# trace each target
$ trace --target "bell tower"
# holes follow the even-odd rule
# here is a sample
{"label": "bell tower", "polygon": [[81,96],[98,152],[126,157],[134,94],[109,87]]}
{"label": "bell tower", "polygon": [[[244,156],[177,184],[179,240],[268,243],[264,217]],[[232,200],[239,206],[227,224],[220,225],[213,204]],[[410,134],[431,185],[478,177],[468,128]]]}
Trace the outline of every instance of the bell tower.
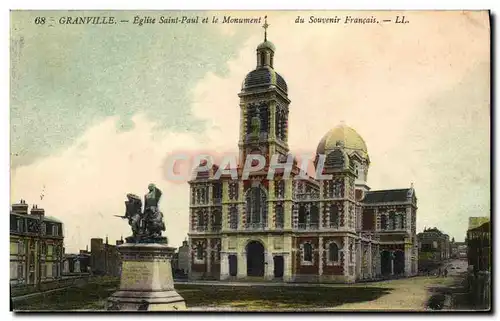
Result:
{"label": "bell tower", "polygon": [[274,70],[274,58],[276,47],[267,38],[267,31],[269,27],[266,15],[264,26],[264,41],[256,48],[256,68],[247,75],[243,82],[241,91],[238,96],[240,97],[240,126],[239,149],[240,165],[243,167],[247,154],[260,154],[264,156],[268,164],[273,154],[287,155],[289,150],[288,145],[288,129],[289,101],[287,84],[282,76]]}

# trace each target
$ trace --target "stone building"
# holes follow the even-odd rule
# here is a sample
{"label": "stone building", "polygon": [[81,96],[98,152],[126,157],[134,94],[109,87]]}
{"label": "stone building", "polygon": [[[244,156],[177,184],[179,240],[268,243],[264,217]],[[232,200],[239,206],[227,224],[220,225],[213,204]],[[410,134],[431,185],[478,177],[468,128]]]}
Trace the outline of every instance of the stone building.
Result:
{"label": "stone building", "polygon": [[89,273],[91,269],[91,253],[86,250],[80,250],[80,253],[76,254],[64,254],[63,265],[63,274],[66,275],[72,274]]}
{"label": "stone building", "polygon": [[93,274],[98,275],[106,275],[119,276],[121,272],[121,257],[119,252],[116,246],[122,244],[123,244],[123,239],[116,241],[116,245],[112,245],[108,243],[108,236],[106,239],[105,244],[102,238],[91,238],[90,262],[91,270]]}
{"label": "stone building", "polygon": [[45,210],[34,205],[28,214],[28,204],[22,199],[20,202],[12,205],[10,216],[10,282],[12,285],[23,284],[33,285],[39,282],[44,282],[61,279],[63,254],[63,223],[59,220],[53,217],[45,215]]}
{"label": "stone building", "polygon": [[[290,102],[286,80],[274,69],[276,47],[266,38],[256,49],[257,67],[244,78],[240,94],[240,115],[239,158],[236,170],[239,178],[234,179],[228,174],[217,177],[218,165],[213,165],[210,170],[198,171],[190,182],[190,222],[189,243],[191,250],[190,279],[245,279],[320,282],[352,282],[393,275],[411,276],[417,273],[416,212],[417,200],[414,188],[371,191],[367,181],[370,159],[365,141],[354,129],[342,124],[327,132],[317,146],[314,164],[318,168],[322,157],[326,157],[322,174],[331,174],[332,178],[326,180],[300,174],[297,160],[291,155],[288,146]],[[266,166],[244,178],[242,170],[248,155],[262,155],[266,160]],[[279,165],[294,161],[288,179]],[[278,169],[268,166],[277,155]],[[272,169],[275,175],[268,180],[267,175]]]}

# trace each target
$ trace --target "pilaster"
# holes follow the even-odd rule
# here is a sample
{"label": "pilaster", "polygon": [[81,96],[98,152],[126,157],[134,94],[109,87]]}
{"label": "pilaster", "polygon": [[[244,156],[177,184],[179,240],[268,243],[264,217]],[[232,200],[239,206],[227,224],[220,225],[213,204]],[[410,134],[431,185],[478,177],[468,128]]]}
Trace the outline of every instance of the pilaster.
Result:
{"label": "pilaster", "polygon": [[267,204],[268,208],[267,221],[267,226],[270,230],[275,228],[274,219],[274,204],[273,200],[275,200],[275,195],[274,190],[275,184],[274,180],[270,180],[268,183],[268,200]]}
{"label": "pilaster", "polygon": [[320,236],[319,238],[318,245],[319,246],[318,251],[319,255],[318,266],[318,275],[321,276],[323,275],[323,263],[324,265],[323,258],[324,250],[323,241],[323,237]]}
{"label": "pilaster", "polygon": [[265,253],[265,262],[268,264],[265,264],[265,279],[268,280],[273,280],[274,278],[274,260],[273,255],[271,251],[269,251]]}
{"label": "pilaster", "polygon": [[221,252],[220,272],[220,278],[221,280],[225,280],[229,278],[229,268],[228,253],[226,252]]}

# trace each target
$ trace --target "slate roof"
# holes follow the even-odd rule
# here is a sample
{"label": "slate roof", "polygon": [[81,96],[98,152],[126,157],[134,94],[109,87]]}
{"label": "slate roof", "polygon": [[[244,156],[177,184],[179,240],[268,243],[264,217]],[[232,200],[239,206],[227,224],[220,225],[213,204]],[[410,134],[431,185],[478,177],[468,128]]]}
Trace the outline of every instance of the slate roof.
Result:
{"label": "slate roof", "polygon": [[371,191],[367,192],[362,202],[366,204],[380,203],[401,202],[407,202],[408,192],[411,190],[408,188],[406,189],[383,190],[377,191]]}

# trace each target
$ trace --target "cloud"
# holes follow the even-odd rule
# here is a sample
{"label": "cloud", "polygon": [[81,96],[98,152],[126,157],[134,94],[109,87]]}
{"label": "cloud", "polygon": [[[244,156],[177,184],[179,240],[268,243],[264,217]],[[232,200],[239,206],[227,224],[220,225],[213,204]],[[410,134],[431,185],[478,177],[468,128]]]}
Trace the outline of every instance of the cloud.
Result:
{"label": "cloud", "polygon": [[[276,45],[275,68],[288,81],[290,100],[289,142],[292,152],[314,151],[322,135],[343,120],[365,138],[372,162],[368,178],[372,189],[405,188],[414,182],[419,200],[418,227],[434,225],[445,230],[458,240],[464,237],[467,216],[489,216],[489,190],[489,77],[489,34],[487,13],[433,12],[405,13],[412,23],[403,26],[389,25],[310,25],[294,24],[297,12],[273,13],[268,14],[270,24],[269,37]],[[132,121],[127,130],[119,130],[124,112],[112,111],[117,115],[94,121],[67,149],[12,170],[12,199],[38,200],[41,189],[45,186],[45,197],[39,204],[47,209],[47,213],[65,221],[66,243],[69,251],[76,251],[88,244],[90,237],[103,237],[107,234],[111,240],[130,234],[126,222],[112,216],[123,214],[125,193],[145,193],[148,182],[154,182],[165,192],[161,206],[167,220],[167,233],[172,245],[179,245],[188,233],[189,185],[169,182],[164,178],[163,167],[166,156],[177,150],[213,150],[219,152],[237,150],[240,111],[238,93],[245,75],[255,67],[255,48],[263,39],[257,26],[237,26],[237,34],[227,25],[219,29],[221,40],[230,35],[241,35],[252,29],[252,36],[241,37],[236,55],[225,57],[225,73],[221,75],[201,65],[197,67],[196,74],[204,73],[186,91],[185,105],[180,102],[176,92],[172,91],[168,98],[178,103],[175,108],[188,110],[194,122],[204,123],[204,129],[184,132],[159,132],[155,130],[166,117],[156,119],[134,108],[127,109]],[[166,79],[164,75],[155,81],[126,87],[128,93],[124,100],[159,95],[156,89]],[[134,70],[138,77],[155,78],[155,69]],[[184,122],[178,114],[165,110],[171,122]],[[218,42],[209,47],[210,55],[217,55]],[[170,76],[176,79],[184,77],[181,73],[170,72]],[[302,15],[326,15],[326,12],[307,12]],[[463,186],[464,178],[473,185],[469,188]],[[377,13],[380,18],[396,13]],[[462,133],[465,139],[453,139]],[[143,106],[152,101],[148,97]],[[234,16],[246,14],[238,11]]]}

